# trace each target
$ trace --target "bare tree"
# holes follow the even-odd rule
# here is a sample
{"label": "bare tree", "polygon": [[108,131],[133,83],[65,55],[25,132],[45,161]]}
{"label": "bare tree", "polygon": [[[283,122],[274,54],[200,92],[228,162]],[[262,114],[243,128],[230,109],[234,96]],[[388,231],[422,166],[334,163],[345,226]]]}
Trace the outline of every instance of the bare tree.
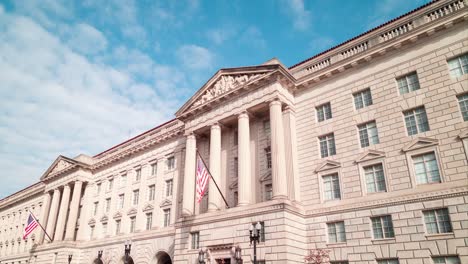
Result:
{"label": "bare tree", "polygon": [[305,263],[314,264],[325,264],[330,263],[329,260],[330,260],[329,257],[330,250],[324,249],[311,249],[309,252],[309,254],[305,256]]}

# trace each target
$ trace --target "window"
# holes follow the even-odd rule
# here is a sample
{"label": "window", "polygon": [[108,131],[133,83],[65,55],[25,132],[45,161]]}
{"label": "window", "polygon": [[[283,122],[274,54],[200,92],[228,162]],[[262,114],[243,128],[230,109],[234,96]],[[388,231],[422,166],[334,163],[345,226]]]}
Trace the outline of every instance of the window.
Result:
{"label": "window", "polygon": [[448,61],[448,64],[451,77],[455,78],[463,75],[468,73],[468,54],[464,54],[456,58],[454,58]]}
{"label": "window", "polygon": [[379,143],[378,131],[376,126],[376,122],[372,121],[358,126],[360,141],[361,146],[362,148]]}
{"label": "window", "polygon": [[333,223],[327,223],[329,243],[333,243],[346,242],[346,238],[344,222],[335,222]]}
{"label": "window", "polygon": [[167,209],[163,210],[164,213],[163,226],[166,227],[170,225],[170,209]]}
{"label": "window", "polygon": [[273,192],[272,188],[272,184],[266,184],[265,187],[265,201],[267,201],[272,200]]}
{"label": "window", "polygon": [[419,184],[434,183],[440,183],[441,181],[439,170],[436,158],[434,152],[424,154],[415,156],[412,156],[415,173],[416,182]]}
{"label": "window", "polygon": [[361,91],[354,94],[353,94],[355,106],[356,109],[360,109],[371,105],[373,104],[371,92],[370,88]]}
{"label": "window", "polygon": [[157,163],[153,163],[152,165],[151,163],[151,174],[152,176],[156,176],[157,174]]}
{"label": "window", "polygon": [[416,71],[405,76],[398,78],[397,81],[398,86],[400,94],[404,94],[420,89],[420,87],[417,74]]}
{"label": "window", "polygon": [[331,104],[329,103],[327,103],[316,107],[317,117],[318,122],[323,122],[321,121],[327,120],[332,118]]}
{"label": "window", "polygon": [[152,226],[152,213],[147,213],[146,216],[146,230],[151,230]]}
{"label": "window", "polygon": [[101,191],[101,183],[98,183],[96,186],[96,195],[99,195]]}
{"label": "window", "polygon": [[368,166],[363,167],[363,168],[365,175],[367,190],[368,193],[383,192],[387,191],[386,190],[386,186],[383,168],[383,164],[378,164],[374,165]]}
{"label": "window", "polygon": [[341,199],[340,189],[339,178],[337,173],[329,175],[327,175],[322,177],[323,181],[324,191],[323,190],[324,196],[324,200],[332,200]]}
{"label": "window", "polygon": [[130,233],[134,233],[135,232],[136,224],[136,217],[134,216],[132,217],[130,217]]}
{"label": "window", "polygon": [[108,227],[107,223],[103,223],[102,226],[102,235],[105,236],[107,235],[107,227]]}
{"label": "window", "polygon": [[121,220],[119,219],[115,221],[115,225],[116,229],[115,230],[115,234],[118,235],[120,234],[121,226]]}
{"label": "window", "polygon": [[99,202],[95,202],[94,205],[93,210],[93,214],[94,216],[97,215]]}
{"label": "window", "polygon": [[438,257],[434,257],[432,258],[434,263],[437,264],[461,264],[460,260],[458,256],[442,256]]}
{"label": "window", "polygon": [[335,142],[334,137],[334,133],[330,134],[319,137],[320,146],[320,150],[321,156],[322,158],[334,155],[336,154]]}
{"label": "window", "polygon": [[392,219],[390,215],[386,215],[386,216],[373,217],[371,218],[372,226],[374,237],[375,239],[392,238],[394,237],[394,231],[393,226]]}
{"label": "window", "polygon": [[468,93],[458,96],[458,99],[460,108],[462,115],[464,121],[468,121]]}
{"label": "window", "polygon": [[424,106],[413,109],[404,112],[405,121],[408,135],[413,135],[427,131],[429,131],[429,125],[426,113]]}
{"label": "window", "polygon": [[155,197],[155,185],[152,185],[148,187],[148,201],[154,201]]}
{"label": "window", "polygon": [[166,197],[172,196],[173,186],[173,180],[167,180],[166,183]]}
{"label": "window", "polygon": [[124,174],[122,176],[121,174],[120,181],[120,186],[122,187],[126,185],[127,180],[127,176],[128,175]]}
{"label": "window", "polygon": [[141,177],[141,168],[137,169],[136,168],[135,174],[136,172],[135,176],[135,180],[136,182],[140,181]]}
{"label": "window", "polygon": [[198,249],[199,247],[199,232],[192,232],[191,235],[191,249]]}
{"label": "window", "polygon": [[269,147],[265,149],[266,161],[266,165],[267,169],[271,169],[272,167],[271,151],[271,148]]}
{"label": "window", "polygon": [[109,213],[111,205],[111,198],[107,198],[106,200],[105,207],[105,212],[108,213]]}
{"label": "window", "polygon": [[112,179],[110,179],[108,180],[107,191],[111,191],[113,188],[113,184],[114,180]]}
{"label": "window", "polygon": [[138,206],[139,198],[139,190],[134,190],[133,193],[133,199],[132,204],[136,206],[137,204]]}
{"label": "window", "polygon": [[124,194],[120,194],[119,197],[117,207],[119,209],[123,209],[124,205]]}
{"label": "window", "polygon": [[167,170],[173,170],[175,167],[175,157],[173,156],[169,157],[168,156],[166,163],[167,161]]}
{"label": "window", "polygon": [[449,213],[447,208],[442,208],[440,209],[439,209],[423,211],[424,219],[427,231],[427,233],[431,234],[448,233],[452,232],[452,227],[450,221]]}
{"label": "window", "polygon": [[399,264],[399,260],[397,258],[393,258],[391,259],[385,259],[377,260],[377,264]]}

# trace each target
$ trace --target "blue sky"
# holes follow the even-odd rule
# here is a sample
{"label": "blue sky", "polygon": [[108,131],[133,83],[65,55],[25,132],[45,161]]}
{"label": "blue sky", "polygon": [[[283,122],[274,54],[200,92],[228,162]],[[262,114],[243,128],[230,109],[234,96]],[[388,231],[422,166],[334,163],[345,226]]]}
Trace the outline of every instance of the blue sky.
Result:
{"label": "blue sky", "polygon": [[381,0],[317,1],[285,0],[239,1],[234,0],[204,1],[191,0],[171,1],[96,1],[9,0],[0,2],[0,168],[3,183],[0,187],[1,198],[36,182],[59,154],[74,157],[81,153],[93,155],[172,118],[179,107],[220,68],[260,64],[277,56],[287,67],[428,2],[428,0]]}

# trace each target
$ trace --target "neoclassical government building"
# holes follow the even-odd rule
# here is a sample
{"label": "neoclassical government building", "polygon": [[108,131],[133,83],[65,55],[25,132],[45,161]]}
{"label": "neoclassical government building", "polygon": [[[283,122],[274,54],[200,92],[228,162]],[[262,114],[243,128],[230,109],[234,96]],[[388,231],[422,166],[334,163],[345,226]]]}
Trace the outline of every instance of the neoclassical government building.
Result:
{"label": "neoclassical government building", "polygon": [[[36,183],[0,200],[0,263],[64,264],[72,254],[71,264],[124,263],[124,241],[131,239],[130,263],[197,264],[199,251],[203,249],[206,263],[240,263],[235,257],[235,248],[240,247],[243,263],[253,263],[253,248],[250,244],[249,229],[252,223],[261,223],[261,232],[257,252],[258,263],[303,263],[310,249],[328,250],[331,263],[402,264],[468,263],[468,0],[463,0],[434,1],[288,68],[275,58],[257,66],[221,69],[178,110],[172,120],[94,156],[57,157]],[[227,206],[211,180],[201,203],[196,202],[196,153],[203,158],[226,198]],[[52,241],[38,227],[27,240],[21,239],[29,212],[33,212],[51,237]],[[101,261],[97,261],[99,251],[103,251]]]}

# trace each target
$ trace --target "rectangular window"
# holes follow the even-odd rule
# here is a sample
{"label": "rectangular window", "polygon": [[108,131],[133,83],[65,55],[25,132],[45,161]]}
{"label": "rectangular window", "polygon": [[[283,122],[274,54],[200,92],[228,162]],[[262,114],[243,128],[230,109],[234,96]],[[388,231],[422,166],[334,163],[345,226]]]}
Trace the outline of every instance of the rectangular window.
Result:
{"label": "rectangular window", "polygon": [[272,184],[266,184],[265,187],[265,201],[267,201],[272,200],[273,192],[272,188]]}
{"label": "rectangular window", "polygon": [[152,176],[156,176],[157,174],[157,163],[153,163],[152,165],[151,163],[151,174]]}
{"label": "rectangular window", "polygon": [[407,130],[408,135],[413,135],[424,132],[429,131],[429,125],[426,113],[424,106],[413,109],[404,112],[405,122]]}
{"label": "rectangular window", "polygon": [[424,154],[415,156],[412,157],[415,172],[415,176],[417,184],[436,183],[440,183],[441,181],[440,174],[438,166],[436,157],[434,152]]}
{"label": "rectangular window", "polygon": [[434,264],[461,264],[460,260],[458,256],[441,256],[437,257],[432,257]]}
{"label": "rectangular window", "polygon": [[358,126],[360,141],[361,146],[362,148],[379,143],[378,131],[376,126],[376,122],[372,121]]}
{"label": "rectangular window", "polygon": [[107,191],[111,191],[113,188],[113,184],[114,180],[112,179],[110,179],[108,180]]}
{"label": "rectangular window", "polygon": [[175,157],[173,156],[169,157],[168,156],[166,163],[167,161],[167,170],[173,170],[175,167]]}
{"label": "rectangular window", "polygon": [[452,228],[450,220],[449,213],[447,208],[443,208],[439,209],[423,211],[424,219],[427,231],[427,233],[432,234],[446,233],[450,233],[452,232]]}
{"label": "rectangular window", "polygon": [[136,228],[136,217],[134,216],[132,217],[130,217],[130,233],[134,233]]}
{"label": "rectangular window", "polygon": [[134,206],[138,205],[139,199],[139,190],[134,190],[133,193],[133,199],[132,203]]}
{"label": "rectangular window", "polygon": [[386,186],[384,174],[383,165],[381,164],[377,164],[375,165],[367,166],[363,167],[363,168],[365,175],[367,191],[369,193],[381,192],[385,192],[386,190]]}
{"label": "rectangular window", "polygon": [[373,104],[371,92],[370,88],[364,90],[353,94],[355,106],[356,109],[360,109],[371,105]]}
{"label": "rectangular window", "polygon": [[152,213],[147,213],[146,216],[146,230],[151,230],[152,226]]}
{"label": "rectangular window", "polygon": [[339,177],[337,173],[329,175],[327,175],[322,177],[323,181],[324,191],[324,200],[334,200],[341,199]]}
{"label": "rectangular window", "polygon": [[163,225],[164,227],[168,227],[170,224],[170,209],[166,209],[162,211],[165,213],[164,214]]}
{"label": "rectangular window", "polygon": [[124,174],[122,176],[121,174],[120,181],[120,186],[122,187],[126,185],[127,181],[127,176],[128,175]]}
{"label": "rectangular window", "polygon": [[371,218],[372,226],[374,237],[375,239],[392,238],[394,237],[394,231],[393,226],[392,219],[390,215],[386,215],[386,216],[373,217]]}
{"label": "rectangular window", "polygon": [[199,247],[199,232],[192,232],[191,235],[191,249],[198,249]]}
{"label": "rectangular window", "polygon": [[346,239],[345,226],[343,221],[341,222],[327,223],[329,243],[335,243],[346,242]]}
{"label": "rectangular window", "polygon": [[448,61],[448,64],[451,77],[454,78],[461,76],[468,73],[468,54],[464,54],[456,58],[454,58]]}
{"label": "rectangular window", "polygon": [[155,197],[155,185],[152,185],[148,187],[148,201],[154,201]]}
{"label": "rectangular window", "polygon": [[266,163],[267,169],[271,169],[272,168],[271,149],[270,147],[269,147],[265,149],[266,161]]}
{"label": "rectangular window", "polygon": [[319,137],[320,149],[321,156],[322,158],[334,155],[336,154],[335,142],[333,133]]}
{"label": "rectangular window", "polygon": [[106,236],[107,234],[107,223],[103,223],[102,226],[102,232],[103,236]]}
{"label": "rectangular window", "polygon": [[119,219],[120,220],[116,220],[115,223],[115,229],[116,227],[115,231],[115,235],[119,235],[121,230],[121,220]]}
{"label": "rectangular window", "polygon": [[106,200],[105,207],[105,212],[108,213],[110,212],[111,202],[111,198],[107,198]]}
{"label": "rectangular window", "polygon": [[417,73],[413,72],[405,76],[403,76],[397,79],[398,86],[400,94],[404,94],[420,89],[420,85],[418,79]]}
{"label": "rectangular window", "polygon": [[172,196],[173,188],[173,180],[167,180],[166,183],[166,197]]}
{"label": "rectangular window", "polygon": [[95,202],[94,205],[93,211],[93,215],[96,216],[97,215],[99,202]]}
{"label": "rectangular window", "polygon": [[390,259],[383,259],[377,260],[377,264],[399,264],[399,260],[396,258],[392,258]]}
{"label": "rectangular window", "polygon": [[117,207],[119,209],[123,209],[124,205],[124,194],[120,194],[119,197]]}
{"label": "rectangular window", "polygon": [[326,103],[317,107],[316,108],[317,118],[318,122],[323,122],[321,121],[327,120],[332,118],[332,114],[331,105],[330,103]]}
{"label": "rectangular window", "polygon": [[461,95],[460,95],[456,98],[458,98],[460,108],[462,115],[464,121],[468,121],[468,93],[465,94]]}
{"label": "rectangular window", "polygon": [[135,180],[136,182],[140,181],[141,177],[141,168],[137,169],[136,168],[135,175]]}

